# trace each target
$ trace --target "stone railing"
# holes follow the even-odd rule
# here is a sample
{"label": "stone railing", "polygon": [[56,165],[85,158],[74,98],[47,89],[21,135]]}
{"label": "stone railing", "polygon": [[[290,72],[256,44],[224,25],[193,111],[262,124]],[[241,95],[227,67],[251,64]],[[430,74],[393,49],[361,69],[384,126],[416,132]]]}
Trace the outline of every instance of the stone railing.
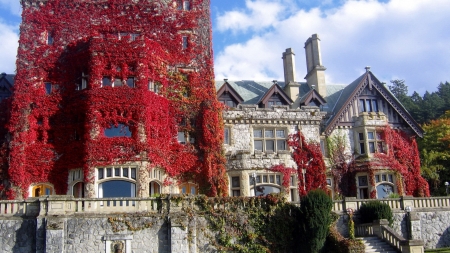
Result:
{"label": "stone railing", "polygon": [[391,245],[399,250],[403,253],[424,253],[423,241],[419,240],[408,240],[401,236],[396,233],[393,229],[388,226],[389,222],[384,219],[380,220],[377,220],[372,223],[373,234],[382,239]]}
{"label": "stone railing", "polygon": [[364,223],[366,224],[361,224],[355,225],[355,236],[358,237],[363,237],[374,236],[373,228],[373,224],[371,223]]}
{"label": "stone railing", "polygon": [[343,200],[334,201],[333,207],[333,211],[338,212],[344,212],[350,208],[355,212],[359,210],[360,206],[364,203],[375,201],[380,201],[389,205],[393,211],[405,210],[405,207],[410,206],[413,210],[424,209],[450,208],[450,197],[438,197],[418,198],[406,196],[405,197],[389,199],[382,199],[378,200],[372,199],[358,199],[351,197],[347,197]]}

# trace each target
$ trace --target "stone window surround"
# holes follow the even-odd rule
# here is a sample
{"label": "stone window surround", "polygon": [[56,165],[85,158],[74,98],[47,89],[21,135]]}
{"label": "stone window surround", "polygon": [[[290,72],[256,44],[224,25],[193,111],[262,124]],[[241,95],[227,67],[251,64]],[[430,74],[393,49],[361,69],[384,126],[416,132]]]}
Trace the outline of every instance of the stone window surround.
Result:
{"label": "stone window surround", "polygon": [[[139,168],[141,167],[136,164],[132,164],[130,165],[117,165],[103,166],[95,167],[95,196],[98,197],[99,191],[99,185],[102,183],[109,181],[113,181],[118,180],[130,182],[135,184],[136,189],[135,190],[137,194],[139,187]],[[98,170],[102,167],[104,172],[104,177],[101,179],[99,179],[99,175]],[[136,170],[136,177],[134,180],[131,176],[131,168],[135,168]],[[107,177],[106,172],[107,167],[108,168],[112,168],[112,173],[111,177]],[[123,174],[123,168],[128,168],[128,177],[124,177]],[[120,168],[120,174],[119,176],[115,176],[114,169],[115,168]]]}
{"label": "stone window surround", "polygon": [[[391,193],[397,193],[398,191],[397,187],[395,183],[396,181],[396,177],[394,173],[391,172],[393,171],[381,171],[374,174],[375,188],[375,190],[377,186],[381,184],[387,184],[393,187],[393,192]],[[386,176],[386,179],[384,180],[383,181],[383,176]],[[379,177],[379,181],[377,183],[377,176]],[[377,198],[378,196],[378,191],[377,193]]]}
{"label": "stone window surround", "polygon": [[[250,128],[251,140],[252,138],[251,145],[252,151],[256,153],[262,152],[264,153],[268,153],[289,152],[289,148],[287,143],[287,139],[289,134],[289,127],[287,126],[279,126],[263,125],[259,125]],[[266,140],[273,140],[274,142],[274,150],[267,150],[266,147]],[[262,143],[262,150],[256,150],[255,147],[255,141],[256,141],[261,139]],[[280,150],[278,150],[277,143],[278,145],[277,141],[284,139],[284,145],[285,145],[284,149]],[[265,137],[265,131],[267,130],[274,130],[274,136],[272,137]],[[261,130],[262,132],[262,137],[257,137],[255,138],[254,134],[255,130]],[[277,130],[283,130],[284,132],[284,138],[278,137],[277,136]]]}
{"label": "stone window surround", "polygon": [[[356,173],[355,178],[357,190],[357,199],[362,199],[360,192],[361,189],[367,189],[367,193],[369,195],[365,197],[369,198],[370,197],[370,193],[372,190],[372,186],[370,185],[370,181],[369,174],[366,172],[358,172],[360,173]],[[359,177],[361,177],[362,176],[366,176],[367,180],[367,186],[360,186],[359,181]]]}
{"label": "stone window surround", "polygon": [[[369,128],[363,128],[355,131],[355,150],[358,150],[359,155],[367,155],[371,157],[375,153],[379,152],[379,146],[380,144],[382,148],[381,152],[385,153],[386,152],[386,148],[383,140],[379,137],[380,132],[375,129],[377,128],[371,127]],[[374,152],[371,151],[370,143],[373,143],[373,146]],[[363,144],[364,146],[364,152],[360,149]],[[370,132],[373,136],[373,138],[369,139]],[[361,133],[362,135],[362,140],[361,137]]]}
{"label": "stone window surround", "polygon": [[[232,142],[233,138],[232,133],[232,126],[228,125],[225,125],[224,128],[224,145],[231,145],[229,146],[233,145]],[[227,136],[225,133],[227,131],[228,131],[228,139]]]}

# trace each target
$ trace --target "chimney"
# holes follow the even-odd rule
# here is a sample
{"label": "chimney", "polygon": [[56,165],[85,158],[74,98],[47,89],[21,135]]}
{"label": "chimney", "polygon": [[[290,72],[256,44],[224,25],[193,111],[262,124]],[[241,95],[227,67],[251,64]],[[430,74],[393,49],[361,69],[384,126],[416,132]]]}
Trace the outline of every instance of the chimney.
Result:
{"label": "chimney", "polygon": [[291,106],[293,109],[298,108],[299,104],[299,84],[295,83],[295,54],[292,48],[288,48],[282,54],[284,73],[285,85],[284,90],[286,93],[294,102]]}
{"label": "chimney", "polygon": [[295,54],[292,48],[288,48],[282,55],[283,62],[284,72],[285,83],[287,84],[291,82],[295,82]]}
{"label": "chimney", "polygon": [[321,96],[325,98],[327,94],[326,95],[325,72],[326,68],[322,64],[320,49],[320,40],[317,34],[313,34],[305,43],[305,49],[307,69],[307,74],[305,77],[306,80],[311,89],[315,88]]}

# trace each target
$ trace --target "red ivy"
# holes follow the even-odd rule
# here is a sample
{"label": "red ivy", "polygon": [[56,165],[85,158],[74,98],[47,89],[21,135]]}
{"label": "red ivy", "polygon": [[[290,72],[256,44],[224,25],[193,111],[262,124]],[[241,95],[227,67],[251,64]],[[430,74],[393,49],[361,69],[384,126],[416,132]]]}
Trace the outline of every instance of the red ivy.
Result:
{"label": "red ivy", "polygon": [[[317,189],[322,189],[327,192],[326,183],[326,168],[321,150],[320,145],[316,143],[307,143],[302,133],[298,131],[296,134],[290,135],[290,138],[288,142],[288,145],[293,148],[293,158],[297,165],[298,183],[299,192],[300,196],[305,196],[310,190]],[[306,171],[304,180],[303,178],[303,169],[307,170]]]}
{"label": "red ivy", "polygon": [[[394,130],[388,126],[382,129],[383,137],[388,148],[387,154],[381,153],[376,153],[375,156],[378,159],[370,165],[373,167],[386,167],[396,171],[402,176],[406,195],[412,195],[417,197],[430,196],[429,187],[427,181],[421,176],[420,169],[420,159],[416,141],[408,136],[404,131]],[[399,191],[403,188],[398,185]]]}
{"label": "red ivy", "polygon": [[[2,152],[5,158],[10,151],[10,160],[7,177],[20,195],[26,196],[28,187],[32,183],[49,182],[54,185],[57,194],[65,194],[67,190],[67,178],[69,169],[84,168],[86,182],[93,181],[88,176],[94,167],[129,161],[150,161],[149,170],[154,167],[164,168],[168,176],[182,180],[195,180],[203,192],[209,195],[227,195],[224,159],[220,148],[223,138],[221,108],[215,94],[212,58],[209,0],[191,0],[192,11],[183,11],[163,0],[149,1],[114,0],[98,2],[94,1],[49,1],[35,5],[33,0],[23,2],[21,33],[13,100],[9,110],[12,116],[7,129],[13,134],[9,151]],[[133,136],[108,138],[104,136],[102,129],[124,123],[131,131]],[[125,80],[130,76],[135,78],[135,87],[131,88],[124,84],[119,87],[100,87],[103,76]],[[178,131],[186,132],[196,139],[195,144],[180,145],[176,139]],[[88,88],[77,92],[75,83],[81,82],[82,73],[89,78]],[[47,95],[45,90],[45,81],[58,85],[58,89]],[[148,90],[149,81],[161,86],[160,95]],[[182,46],[183,36],[189,36],[188,48]],[[53,36],[53,44],[47,45],[46,34]],[[135,33],[140,35],[132,41],[132,35],[123,33]]]}

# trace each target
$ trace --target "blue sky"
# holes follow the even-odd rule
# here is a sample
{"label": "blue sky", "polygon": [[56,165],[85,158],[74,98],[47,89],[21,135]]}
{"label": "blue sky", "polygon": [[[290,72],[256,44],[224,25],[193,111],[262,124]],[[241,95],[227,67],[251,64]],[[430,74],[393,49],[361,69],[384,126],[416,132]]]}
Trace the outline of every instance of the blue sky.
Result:
{"label": "blue sky", "polygon": [[[283,80],[283,73],[281,55],[286,48],[292,48],[296,55],[296,81],[303,81],[306,74],[304,50],[304,42],[313,34],[317,33],[321,40],[322,63],[326,68],[326,80],[328,84],[348,84],[364,72],[364,67],[371,66],[371,70],[380,80],[388,83],[393,79],[404,79],[409,87],[409,93],[416,91],[423,95],[425,91],[436,91],[440,82],[450,81],[450,24],[448,16],[450,12],[450,0],[307,0],[211,0],[216,80],[227,78],[235,80]],[[20,17],[20,0],[0,0],[0,49],[2,57],[0,64],[0,72],[14,73]]]}

